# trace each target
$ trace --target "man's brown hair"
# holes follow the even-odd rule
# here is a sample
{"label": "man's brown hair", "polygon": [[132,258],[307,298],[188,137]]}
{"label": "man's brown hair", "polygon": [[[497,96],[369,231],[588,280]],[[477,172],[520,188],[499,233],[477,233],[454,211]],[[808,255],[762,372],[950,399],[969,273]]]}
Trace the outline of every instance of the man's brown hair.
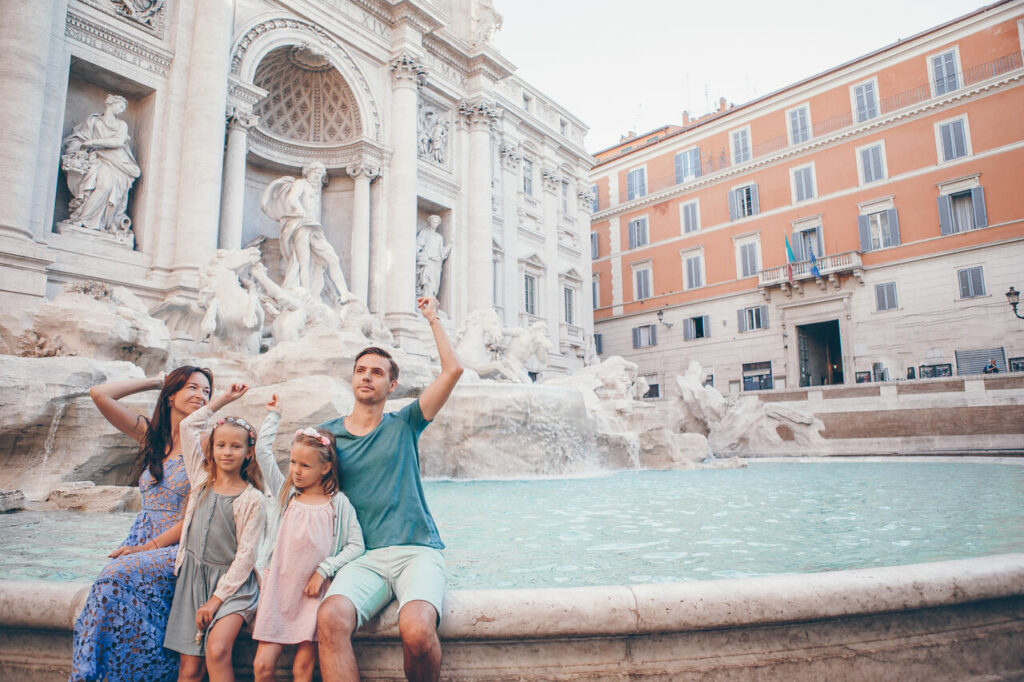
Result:
{"label": "man's brown hair", "polygon": [[389,377],[390,381],[397,381],[399,373],[399,369],[396,363],[390,354],[385,350],[379,347],[371,346],[364,349],[357,354],[354,361],[354,367],[360,358],[366,355],[376,355],[387,359],[389,364]]}

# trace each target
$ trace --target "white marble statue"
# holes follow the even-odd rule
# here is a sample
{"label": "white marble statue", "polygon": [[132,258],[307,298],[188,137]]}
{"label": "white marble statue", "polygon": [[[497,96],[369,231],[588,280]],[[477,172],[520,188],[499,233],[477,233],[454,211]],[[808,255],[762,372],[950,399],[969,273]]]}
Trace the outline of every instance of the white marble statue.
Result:
{"label": "white marble statue", "polygon": [[326,286],[325,274],[329,276],[337,292],[335,303],[344,304],[356,298],[349,291],[336,253],[325,237],[321,221],[321,203],[322,187],[326,174],[325,166],[317,161],[302,168],[302,177],[284,176],[270,183],[263,195],[261,205],[263,211],[280,225],[280,248],[287,265],[282,288],[290,290],[300,287],[315,297],[321,296]]}
{"label": "white marble statue", "polygon": [[482,378],[494,377],[517,383],[531,383],[527,364],[539,362],[542,367],[547,361],[547,353],[553,346],[543,322],[537,322],[525,329],[519,327],[503,329],[497,314],[493,309],[479,309],[469,313],[457,330],[455,348],[462,364]]}
{"label": "white marble statue", "polygon": [[442,235],[436,231],[442,219],[436,215],[430,215],[427,220],[427,226],[417,234],[417,296],[422,297],[436,297],[439,290],[443,264],[451,252],[452,244],[445,244]]}
{"label": "white marble statue", "polygon": [[126,111],[127,103],[124,97],[108,93],[103,113],[95,113],[74,127],[72,133],[63,140],[62,169],[67,173],[67,183],[72,196],[67,224],[111,234],[118,242],[133,242],[130,219],[126,214],[129,191],[141,172],[129,144],[127,123],[116,117]]}
{"label": "white marble statue", "polygon": [[485,44],[491,42],[495,33],[503,26],[503,17],[497,10],[493,0],[479,0],[477,16],[474,23],[473,42],[476,44]]}
{"label": "white marble statue", "polygon": [[199,269],[198,302],[179,296],[173,297],[159,304],[151,310],[150,315],[163,320],[174,330],[186,332],[196,341],[215,341],[218,349],[252,354],[259,353],[265,315],[259,293],[252,278],[254,269],[259,265],[260,252],[258,248],[231,250],[219,249],[211,260]]}

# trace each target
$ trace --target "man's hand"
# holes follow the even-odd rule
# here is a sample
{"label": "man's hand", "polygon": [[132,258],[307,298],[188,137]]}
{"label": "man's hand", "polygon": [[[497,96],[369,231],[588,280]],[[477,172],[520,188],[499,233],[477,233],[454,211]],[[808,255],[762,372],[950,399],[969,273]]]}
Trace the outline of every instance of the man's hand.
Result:
{"label": "man's hand", "polygon": [[419,309],[424,318],[429,322],[431,322],[438,317],[438,300],[434,297],[419,297],[416,302]]}
{"label": "man's hand", "polygon": [[304,588],[304,593],[306,596],[313,597],[317,597],[324,582],[324,578],[317,572],[314,572]]}
{"label": "man's hand", "polygon": [[202,606],[197,610],[196,617],[196,626],[199,631],[204,631],[212,621],[214,616],[221,605],[223,601],[214,595]]}

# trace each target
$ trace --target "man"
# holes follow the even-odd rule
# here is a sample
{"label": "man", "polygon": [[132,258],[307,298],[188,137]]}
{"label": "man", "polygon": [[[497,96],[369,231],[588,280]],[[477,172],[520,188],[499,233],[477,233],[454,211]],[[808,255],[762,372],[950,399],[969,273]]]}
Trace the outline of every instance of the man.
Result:
{"label": "man", "polygon": [[367,552],[338,571],[317,614],[321,674],[325,682],[359,680],[359,676],[350,636],[396,596],[399,602],[399,629],[403,647],[406,679],[437,681],[440,672],[441,648],[437,632],[446,581],[442,551],[444,547],[425,501],[419,473],[418,437],[446,402],[463,371],[437,315],[437,301],[433,298],[419,298],[416,303],[431,328],[440,358],[441,374],[423,391],[417,400],[397,412],[384,414],[385,401],[397,386],[398,368],[387,351],[373,347],[365,349],[356,357],[352,381],[355,404],[351,413],[321,425],[336,435],[342,489],[354,506],[362,526]]}
{"label": "man", "polygon": [[983,369],[982,372],[986,374],[994,373],[998,373],[999,371],[998,367],[994,359],[990,359]]}

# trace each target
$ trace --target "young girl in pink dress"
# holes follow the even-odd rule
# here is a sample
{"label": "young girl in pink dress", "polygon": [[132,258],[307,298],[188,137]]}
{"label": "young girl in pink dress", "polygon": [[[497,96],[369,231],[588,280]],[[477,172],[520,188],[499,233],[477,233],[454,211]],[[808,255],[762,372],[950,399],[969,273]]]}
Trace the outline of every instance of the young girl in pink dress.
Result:
{"label": "young girl in pink dress", "polygon": [[287,479],[282,475],[273,455],[272,445],[280,420],[280,409],[276,393],[266,405],[269,413],[260,430],[256,447],[258,462],[265,473],[268,490],[277,497],[280,511],[275,515],[270,511],[268,543],[273,543],[272,555],[261,563],[270,565],[265,571],[252,638],[259,642],[253,665],[256,682],[272,681],[277,663],[285,645],[298,644],[293,666],[294,680],[311,680],[317,656],[316,618],[325,583],[345,564],[363,553],[364,541],[354,508],[339,488],[337,460],[333,435],[325,431],[309,428],[296,432],[291,447]]}

